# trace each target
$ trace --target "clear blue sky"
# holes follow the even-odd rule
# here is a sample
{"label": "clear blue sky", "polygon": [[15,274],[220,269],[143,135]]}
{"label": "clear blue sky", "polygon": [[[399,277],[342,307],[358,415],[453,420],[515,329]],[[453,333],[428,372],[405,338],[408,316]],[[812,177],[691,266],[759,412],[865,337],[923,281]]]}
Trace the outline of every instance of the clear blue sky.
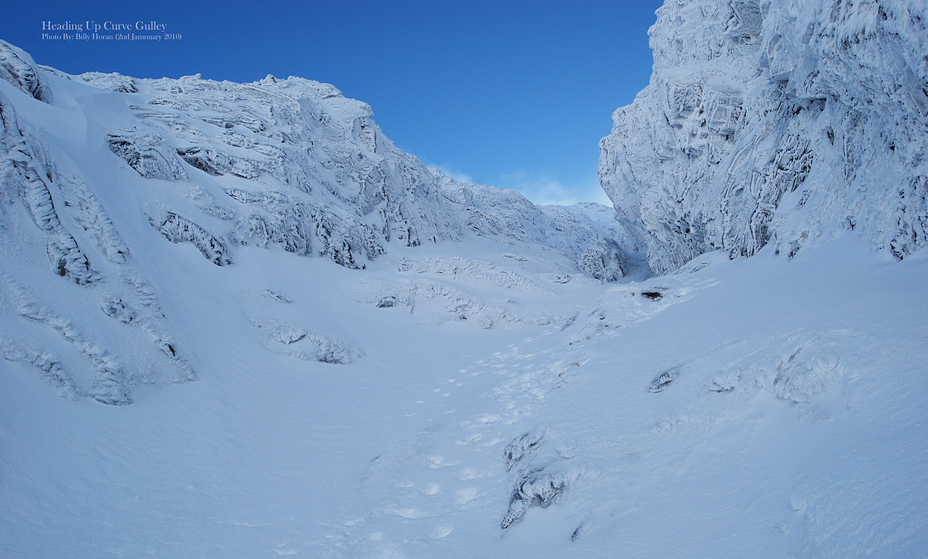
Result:
{"label": "clear blue sky", "polygon": [[[598,141],[611,130],[611,112],[629,103],[648,82],[652,63],[647,34],[660,0],[489,1],[481,0],[340,0],[268,3],[203,0],[140,2],[45,2],[38,0],[8,5],[0,22],[0,37],[29,52],[36,61],[73,74],[88,71],[116,72],[137,77],[173,77],[201,73],[204,78],[248,82],[273,74],[279,78],[293,75],[335,84],[345,95],[371,104],[375,120],[398,147],[455,176],[520,191],[537,203],[588,201],[608,202],[597,183]],[[69,41],[42,40],[42,21],[61,23],[156,21],[183,38],[175,42]]]}

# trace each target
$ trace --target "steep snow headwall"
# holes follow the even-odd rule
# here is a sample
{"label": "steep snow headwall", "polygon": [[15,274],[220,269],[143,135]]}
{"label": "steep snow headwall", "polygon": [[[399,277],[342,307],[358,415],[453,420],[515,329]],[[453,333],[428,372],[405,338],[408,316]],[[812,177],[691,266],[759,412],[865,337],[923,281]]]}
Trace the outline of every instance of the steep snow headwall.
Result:
{"label": "steep snow headwall", "polygon": [[751,255],[770,242],[790,256],[806,245],[853,228],[879,248],[887,248],[900,259],[926,244],[927,228],[928,157],[928,7],[916,0],[866,1],[667,0],[649,33],[655,61],[651,82],[632,104],[615,111],[613,132],[601,141],[600,182],[618,210],[620,221],[647,253],[654,272],[672,271],[694,256],[715,249],[727,249],[732,256]]}

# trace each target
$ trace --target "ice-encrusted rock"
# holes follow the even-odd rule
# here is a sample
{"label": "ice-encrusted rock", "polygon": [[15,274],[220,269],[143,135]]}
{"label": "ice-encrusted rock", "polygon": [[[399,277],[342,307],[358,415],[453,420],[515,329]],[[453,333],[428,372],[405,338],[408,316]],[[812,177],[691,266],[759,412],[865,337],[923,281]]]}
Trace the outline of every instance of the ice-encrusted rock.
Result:
{"label": "ice-encrusted rock", "polygon": [[163,147],[163,139],[153,135],[137,133],[133,130],[128,130],[110,133],[107,138],[111,151],[125,161],[142,176],[146,178],[154,178],[171,181],[185,180],[187,177],[175,154]]}
{"label": "ice-encrusted rock", "polygon": [[313,361],[330,364],[350,364],[353,360],[363,357],[363,352],[339,337],[332,337],[317,333],[298,326],[273,319],[265,319],[251,318],[250,322],[255,327],[269,332],[264,344],[266,348],[272,351],[307,361]]}
{"label": "ice-encrusted rock", "polygon": [[95,196],[86,185],[78,177],[70,177],[61,181],[67,184],[61,191],[65,204],[69,209],[74,221],[85,231],[97,250],[103,254],[111,262],[118,264],[126,262],[129,256],[128,248],[121,238],[113,222]]}
{"label": "ice-encrusted rock", "polygon": [[86,72],[80,76],[81,80],[89,85],[100,88],[122,93],[134,93],[138,92],[138,88],[134,78],[123,76],[117,73]]}
{"label": "ice-encrusted rock", "polygon": [[601,222],[598,213],[608,207],[592,204],[580,204],[573,206],[536,206],[515,191],[474,184],[462,184],[443,175],[440,171],[432,169],[433,174],[439,179],[445,200],[460,212],[463,228],[480,236],[510,238],[518,241],[535,243],[555,249],[573,258],[580,270],[604,282],[614,281],[627,273],[635,263],[619,244],[627,241],[623,227]]}
{"label": "ice-encrusted rock", "polygon": [[[0,246],[0,258],[7,265],[0,267],[0,340],[5,359],[38,369],[42,378],[71,397],[86,396],[107,404],[128,404],[134,387],[142,383],[164,383],[196,378],[167,328],[152,287],[137,277],[126,245],[117,230],[117,226],[73,162],[48,143],[43,131],[30,122],[21,123],[12,100],[0,94]],[[33,268],[31,263],[40,264],[45,257],[51,272],[79,286],[78,290],[45,281],[46,271]],[[74,313],[74,304],[83,305],[88,314]],[[103,315],[112,318],[119,327],[109,328]],[[102,314],[92,311],[96,300]],[[35,254],[42,248],[45,256]]]}
{"label": "ice-encrusted rock", "polygon": [[[397,242],[410,246],[454,238],[443,224],[450,219],[438,203],[430,173],[416,159],[394,148],[371,120],[372,111],[366,104],[345,98],[333,86],[296,78],[281,80],[270,77],[252,84],[218,83],[192,76],[174,80],[138,80],[138,85],[155,96],[146,103],[131,106],[138,117],[165,138],[163,145],[177,145],[176,155],[193,168],[191,181],[200,182],[196,169],[214,177],[230,176],[253,181],[251,188],[225,188],[227,195],[244,207],[245,222],[238,225],[237,240],[264,245],[273,242],[301,255],[321,254],[350,267],[361,267],[359,258],[374,258],[383,251],[383,242]],[[320,240],[318,250],[312,248],[313,236]]]}
{"label": "ice-encrusted rock", "polygon": [[[126,374],[122,362],[102,343],[90,340],[72,320],[60,315],[39,301],[26,294],[21,287],[7,281],[9,291],[13,293],[17,301],[17,311],[20,316],[31,321],[48,326],[62,338],[77,349],[85,360],[93,366],[94,374],[88,384],[79,393],[93,398],[102,403],[114,405],[123,405],[131,402]],[[71,386],[74,382],[69,378],[61,380],[61,386]],[[54,369],[59,376],[64,374],[60,366],[46,371],[50,372]]]}
{"label": "ice-encrusted rock", "polygon": [[529,508],[536,506],[546,508],[557,501],[567,489],[581,477],[581,469],[577,467],[564,467],[563,461],[571,456],[554,447],[548,439],[546,430],[536,428],[513,439],[504,449],[506,468],[510,475],[512,488],[508,508],[501,521],[501,529],[506,530],[521,520]]}
{"label": "ice-encrusted rock", "polygon": [[35,225],[45,234],[47,258],[53,272],[80,285],[93,283],[101,279],[72,235],[61,223],[49,187],[53,180],[58,178],[53,165],[49,161],[44,145],[39,139],[28,136],[20,129],[14,110],[10,104],[0,97],[0,113],[2,117],[3,129],[0,135],[0,153],[5,152],[5,157],[0,163],[0,192],[11,198],[16,197],[22,202]]}
{"label": "ice-encrusted rock", "polygon": [[162,219],[151,219],[151,224],[168,240],[174,243],[191,243],[209,260],[218,266],[225,266],[233,263],[224,243],[202,227],[187,219],[172,212],[168,212]]}
{"label": "ice-encrusted rock", "polygon": [[880,2],[735,0],[667,0],[650,32],[655,67],[649,86],[638,95],[634,103],[613,113],[613,132],[601,141],[600,180],[618,210],[619,218],[638,245],[647,252],[653,271],[664,274],[703,252],[724,248],[733,256],[752,254],[770,242],[787,255],[845,229],[854,229],[878,248],[885,248],[901,258],[926,245],[928,172],[928,13],[925,3],[906,0]]}
{"label": "ice-encrusted rock", "polygon": [[287,251],[303,256],[320,255],[348,268],[362,268],[364,259],[372,259],[384,253],[383,241],[372,227],[356,218],[312,202],[305,202],[278,192],[254,192],[241,189],[225,189],[226,195],[245,205],[246,216],[238,220],[231,236],[236,242],[264,247],[275,244]]}
{"label": "ice-encrusted rock", "polygon": [[41,75],[41,72],[29,54],[3,40],[0,40],[0,78],[10,83],[22,91],[38,100],[48,102],[51,98],[51,94]]}
{"label": "ice-encrusted rock", "polygon": [[648,388],[649,393],[658,393],[664,390],[682,373],[682,369],[679,367],[673,367],[660,373],[653,379]]}
{"label": "ice-encrusted rock", "polygon": [[6,361],[22,363],[33,367],[39,370],[41,378],[53,386],[59,388],[72,399],[77,399],[81,394],[80,390],[76,387],[69,373],[56,355],[48,352],[42,352],[30,347],[0,339],[0,353]]}
{"label": "ice-encrusted rock", "polygon": [[731,362],[714,376],[708,388],[715,393],[745,392],[760,389],[771,392],[779,399],[795,403],[808,403],[827,391],[835,380],[845,375],[847,363],[853,364],[859,357],[859,348],[862,347],[860,334],[844,330],[819,332],[798,332],[780,339],[774,339],[754,351]]}
{"label": "ice-encrusted rock", "polygon": [[[110,147],[143,176],[183,180],[173,163],[180,160],[191,166],[186,174],[193,183],[203,183],[203,174],[237,185],[222,188],[238,209],[233,210],[218,203],[203,208],[206,213],[243,215],[228,236],[241,243],[265,246],[275,243],[296,254],[325,256],[347,267],[358,268],[386,251],[388,244],[409,246],[457,240],[466,234],[544,244],[573,257],[582,271],[606,282],[621,277],[627,260],[612,231],[584,215],[583,210],[544,211],[514,191],[457,182],[396,148],[373,121],[371,108],[364,103],[346,98],[331,85],[298,78],[279,80],[272,77],[250,84],[209,81],[190,75],[179,80],[134,80],[133,85],[150,96],[148,102],[132,104],[131,109],[144,125],[137,130],[111,132]],[[94,74],[92,83],[103,79]]]}
{"label": "ice-encrusted rock", "polygon": [[506,445],[503,452],[506,465],[506,470],[510,471],[524,459],[538,449],[545,440],[546,432],[544,429],[536,428],[515,438]]}

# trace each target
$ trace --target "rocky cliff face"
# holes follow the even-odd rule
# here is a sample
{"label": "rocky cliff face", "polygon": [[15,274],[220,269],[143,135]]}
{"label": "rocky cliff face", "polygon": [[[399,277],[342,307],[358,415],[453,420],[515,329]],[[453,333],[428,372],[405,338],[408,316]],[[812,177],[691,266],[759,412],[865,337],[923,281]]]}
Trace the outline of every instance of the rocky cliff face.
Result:
{"label": "rocky cliff face", "polygon": [[649,86],[638,95],[634,103],[613,113],[613,132],[601,141],[600,179],[617,209],[619,219],[646,252],[654,272],[671,271],[698,254],[722,248],[734,256],[753,254],[769,242],[790,256],[809,244],[851,228],[901,259],[926,244],[928,167],[928,10],[923,2],[822,0],[816,2],[733,0],[690,1],[670,0],[657,12],[658,20],[650,31],[655,66]]}
{"label": "rocky cliff face", "polygon": [[[367,104],[344,97],[334,86],[298,78],[267,79],[248,84],[204,80],[197,76],[153,81],[97,72],[73,76],[37,65],[27,53],[0,40],[0,356],[30,365],[70,396],[87,396],[109,404],[129,403],[134,386],[194,379],[195,360],[163,307],[183,308],[183,294],[172,299],[161,296],[195,275],[226,274],[215,281],[233,281],[238,254],[245,246],[280,250],[302,257],[318,257],[358,270],[390,250],[481,237],[501,244],[507,253],[528,246],[558,254],[568,271],[609,282],[622,276],[629,263],[619,245],[622,233],[615,227],[604,226],[589,208],[550,210],[538,208],[514,191],[458,183],[395,147],[374,122]],[[280,325],[285,347],[297,342],[315,346],[299,354],[330,362],[347,362],[353,353],[323,336]],[[277,332],[279,324],[264,321],[254,327]],[[184,267],[189,255],[197,259],[196,272]]]}
{"label": "rocky cliff face", "polygon": [[[231,262],[230,248],[239,245],[278,246],[303,256],[320,255],[354,269],[384,252],[389,244],[411,246],[459,239],[468,232],[483,236],[550,243],[580,263],[593,251],[604,261],[620,261],[624,258],[608,231],[568,231],[558,227],[556,220],[514,192],[456,182],[395,147],[374,122],[370,106],[345,97],[331,85],[298,78],[279,80],[271,76],[251,84],[208,81],[196,76],[173,79],[147,80],[94,72],[72,77],[35,64],[28,54],[0,40],[0,78],[36,100],[52,104],[55,82],[66,91],[69,112],[94,120],[97,136],[85,138],[89,142],[104,142],[113,156],[108,163],[139,178],[170,182],[190,189],[185,198],[195,202],[193,211],[180,212],[175,202],[164,199],[147,202],[148,221],[174,243],[192,242],[219,266]],[[20,136],[28,146],[42,144],[46,126],[24,126],[37,134],[20,134],[15,105],[0,95],[0,103],[9,108],[4,128],[7,135]],[[90,111],[79,105],[104,100],[110,104],[110,111]],[[617,266],[598,276],[605,281],[623,273]],[[83,85],[108,92],[94,95]],[[56,156],[48,162],[63,167]],[[582,220],[580,211],[571,214]]]}

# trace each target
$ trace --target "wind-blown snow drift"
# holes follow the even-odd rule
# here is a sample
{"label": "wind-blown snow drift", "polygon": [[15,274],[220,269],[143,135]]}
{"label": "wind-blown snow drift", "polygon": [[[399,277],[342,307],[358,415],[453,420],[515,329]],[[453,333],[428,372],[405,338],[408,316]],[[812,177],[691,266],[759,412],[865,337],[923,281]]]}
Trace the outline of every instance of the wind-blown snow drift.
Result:
{"label": "wind-blown snow drift", "polygon": [[631,105],[615,111],[613,132],[601,141],[600,181],[619,211],[619,219],[647,250],[652,268],[660,274],[675,269],[698,254],[724,248],[733,256],[753,254],[769,242],[790,256],[807,244],[830,238],[843,229],[855,229],[875,247],[890,249],[899,259],[926,245],[928,172],[928,13],[925,3],[911,0],[849,2],[838,0],[820,2],[752,0],[710,1],[669,0],[657,13],[659,21],[649,30],[655,65],[650,84]]}

